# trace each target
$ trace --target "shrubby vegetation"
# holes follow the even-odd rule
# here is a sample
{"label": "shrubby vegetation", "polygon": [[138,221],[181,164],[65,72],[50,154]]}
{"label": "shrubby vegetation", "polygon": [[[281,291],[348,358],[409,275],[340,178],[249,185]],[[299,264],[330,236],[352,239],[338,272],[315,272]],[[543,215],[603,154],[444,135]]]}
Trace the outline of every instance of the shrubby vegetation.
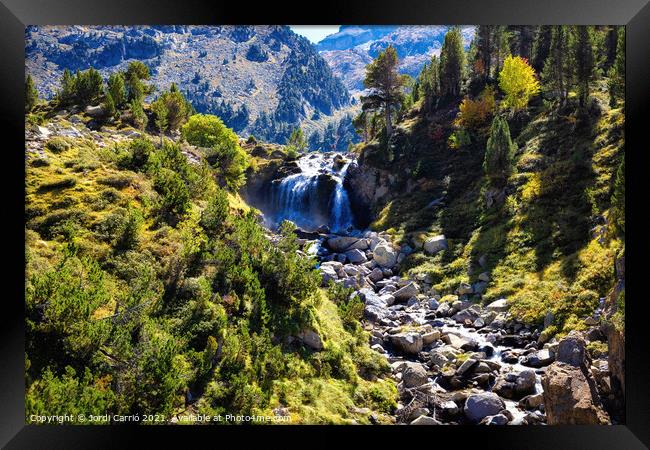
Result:
{"label": "shrubby vegetation", "polygon": [[[136,63],[124,74],[113,75],[95,99],[140,113],[144,121],[150,112],[157,132],[170,130],[160,127],[162,110],[181,132],[181,141],[150,136],[143,121],[141,136],[100,147],[84,139],[52,137],[45,147],[48,163],[28,165],[26,205],[26,317],[27,414],[164,414],[167,420],[186,409],[208,413],[271,414],[274,407],[290,407],[295,421],[340,423],[352,418],[367,422],[367,414],[350,412],[366,406],[383,415],[395,407],[395,387],[391,381],[370,381],[389,372],[384,359],[367,348],[367,333],[351,321],[359,307],[337,308],[335,291],[323,290],[313,260],[301,256],[292,225],[284,223],[279,242],[271,244],[253,212],[237,196],[249,158],[236,135],[215,116],[191,115],[192,109],[174,87],[148,106],[134,87],[147,78],[148,71]],[[325,349],[317,353],[291,337],[307,328],[316,330],[324,341]],[[182,149],[191,144],[204,152],[198,161],[190,162]],[[305,144],[298,131],[293,138],[297,148]],[[60,97],[47,107],[54,109],[63,107]],[[75,175],[78,167],[85,168],[83,179]],[[114,126],[123,122],[116,111]],[[74,86],[69,99],[77,99]]]}

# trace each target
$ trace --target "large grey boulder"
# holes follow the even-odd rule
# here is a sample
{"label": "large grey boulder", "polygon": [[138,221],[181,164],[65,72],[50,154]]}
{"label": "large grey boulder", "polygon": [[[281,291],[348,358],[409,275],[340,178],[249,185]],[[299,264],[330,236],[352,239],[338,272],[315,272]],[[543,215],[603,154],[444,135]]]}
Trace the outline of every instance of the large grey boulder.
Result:
{"label": "large grey boulder", "polygon": [[361,250],[357,249],[353,249],[346,252],[345,254],[352,264],[360,264],[365,262],[368,260],[366,256]]}
{"label": "large grey boulder", "polygon": [[488,311],[499,312],[506,312],[508,309],[507,300],[504,298],[497,300],[487,305],[486,308]]}
{"label": "large grey boulder", "polygon": [[381,243],[374,248],[373,259],[381,266],[385,268],[391,268],[396,265],[397,259],[397,252],[387,243]]}
{"label": "large grey boulder", "polygon": [[406,366],[402,372],[402,381],[407,389],[408,388],[418,387],[428,382],[428,376],[426,371],[423,365],[418,363],[411,362],[407,362]]}
{"label": "large grey boulder", "polygon": [[576,331],[571,331],[565,338],[561,340],[558,346],[556,360],[560,362],[568,364],[572,366],[578,367],[585,364],[585,352],[586,344],[584,339],[580,333]]}
{"label": "large grey boulder", "polygon": [[403,353],[410,354],[415,354],[419,353],[422,349],[423,345],[423,341],[422,337],[419,333],[415,332],[408,332],[396,334],[391,336],[391,342],[395,348]]}
{"label": "large grey boulder", "polygon": [[312,329],[305,329],[298,333],[297,338],[303,343],[309,347],[315,350],[322,350],[324,347],[322,340],[320,336],[317,332]]}
{"label": "large grey boulder", "polygon": [[396,300],[407,300],[417,295],[419,291],[419,287],[413,282],[409,282],[408,284],[394,292],[393,295]]}
{"label": "large grey boulder", "polygon": [[332,266],[325,266],[321,265],[320,270],[322,278],[322,285],[326,287],[329,282],[330,281],[335,281],[339,278],[335,270]]}
{"label": "large grey boulder", "polygon": [[346,236],[337,236],[327,240],[327,245],[332,251],[337,252],[344,252],[354,244],[359,241],[359,238]]}
{"label": "large grey boulder", "polygon": [[492,392],[485,392],[483,393],[470,395],[465,402],[464,412],[467,418],[476,424],[486,417],[496,415],[502,410],[505,409],[505,405],[502,399],[496,394]]}
{"label": "large grey boulder", "polygon": [[447,249],[448,247],[447,241],[444,235],[439,235],[426,239],[423,246],[424,250],[427,254],[434,255],[438,253],[443,250]]}
{"label": "large grey boulder", "polygon": [[503,397],[510,399],[520,399],[524,396],[534,394],[535,392],[536,377],[534,371],[530,370],[525,370],[518,373],[509,373],[501,375],[497,378],[493,387],[493,391]]}

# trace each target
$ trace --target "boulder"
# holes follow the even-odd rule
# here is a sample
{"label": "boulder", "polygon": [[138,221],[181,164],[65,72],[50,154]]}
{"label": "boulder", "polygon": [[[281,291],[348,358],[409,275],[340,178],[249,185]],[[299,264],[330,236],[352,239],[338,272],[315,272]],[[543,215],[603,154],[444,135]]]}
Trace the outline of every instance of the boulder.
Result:
{"label": "boulder", "polygon": [[359,238],[346,236],[336,236],[327,240],[327,245],[332,251],[337,252],[343,252],[347,250],[347,249],[358,241],[359,241]]}
{"label": "boulder", "polygon": [[574,365],[561,362],[554,362],[546,371],[542,378],[543,394],[543,399],[548,425],[585,425],[610,424],[609,418],[603,409],[596,388],[594,380],[587,377],[588,372]]}
{"label": "boulder", "polygon": [[501,312],[506,312],[508,309],[507,302],[508,301],[504,298],[497,300],[487,305],[486,308],[488,311]]}
{"label": "boulder", "polygon": [[525,356],[521,359],[521,364],[527,366],[535,368],[540,368],[549,365],[554,361],[554,357],[550,353],[548,349],[543,349],[532,353]]}
{"label": "boulder", "polygon": [[408,362],[406,366],[402,371],[402,381],[405,387],[409,388],[418,387],[428,382],[428,376],[426,371],[423,365],[418,363]]}
{"label": "boulder", "polygon": [[423,415],[421,416],[411,422],[410,421],[410,425],[441,425],[441,423],[437,421],[437,420],[433,418],[428,416]]}
{"label": "boulder", "polygon": [[375,267],[368,276],[371,281],[376,282],[377,282],[383,279],[383,273],[381,269],[377,267]]}
{"label": "boulder", "polygon": [[436,341],[440,338],[441,334],[439,330],[435,330],[426,333],[422,335],[424,345],[429,345]]}
{"label": "boulder", "polygon": [[325,266],[321,265],[320,272],[321,272],[322,280],[322,284],[323,286],[327,286],[330,280],[335,281],[339,278],[336,272],[332,266]]}
{"label": "boulder", "polygon": [[424,250],[427,254],[434,255],[438,253],[443,250],[447,249],[448,247],[447,241],[444,235],[439,235],[426,239],[423,245]]}
{"label": "boulder", "polygon": [[496,380],[493,389],[493,391],[503,397],[510,399],[519,399],[527,395],[535,394],[535,388],[536,378],[535,373],[531,370],[525,370],[519,373],[507,373],[499,376]]}
{"label": "boulder", "polygon": [[460,295],[465,295],[471,294],[475,293],[471,285],[467,283],[461,283],[458,288],[457,290],[457,294]]}
{"label": "boulder", "polygon": [[468,351],[472,351],[476,349],[477,343],[473,341],[450,333],[446,335],[449,342],[449,345],[456,349]]}
{"label": "boulder", "polygon": [[321,350],[324,348],[322,340],[319,334],[315,331],[311,329],[305,329],[298,333],[297,338],[303,343],[309,347],[315,350]]}
{"label": "boulder", "polygon": [[483,425],[507,425],[509,421],[508,417],[507,417],[503,414],[498,414],[496,415],[488,416],[481,420],[480,424]]}
{"label": "boulder", "polygon": [[438,309],[439,305],[439,301],[434,298],[430,298],[428,301],[428,303],[429,309],[434,311]]}
{"label": "boulder", "polygon": [[506,407],[502,399],[496,394],[492,392],[485,392],[483,393],[470,395],[465,402],[464,412],[467,418],[472,422],[477,423],[486,417],[498,414],[502,410]]}
{"label": "boulder", "polygon": [[407,300],[417,295],[419,290],[418,285],[413,282],[409,282],[408,284],[394,292],[393,295],[396,300]]}
{"label": "boulder", "polygon": [[422,337],[419,333],[415,332],[409,332],[405,333],[401,333],[397,334],[391,336],[391,341],[395,348],[404,353],[411,354],[415,354],[419,353],[422,349],[423,345],[423,341]]}
{"label": "boulder", "polygon": [[519,403],[520,408],[527,409],[525,410],[539,409],[543,403],[543,394],[532,394],[534,395],[529,395],[521,399]]}
{"label": "boulder", "polygon": [[373,258],[381,267],[386,268],[391,268],[396,265],[397,259],[397,252],[387,243],[383,243],[376,246],[373,253]]}
{"label": "boulder", "polygon": [[458,323],[465,323],[466,320],[473,322],[479,318],[479,313],[478,308],[474,307],[470,307],[462,310],[452,316],[453,319]]}
{"label": "boulder", "polygon": [[352,249],[354,250],[350,250],[345,253],[346,256],[352,264],[360,264],[365,262],[368,260],[366,256],[361,250],[357,249]]}
{"label": "boulder", "polygon": [[572,366],[578,367],[585,364],[585,351],[586,345],[585,341],[580,333],[576,331],[572,331],[563,339],[562,339],[558,345],[556,361],[568,364]]}

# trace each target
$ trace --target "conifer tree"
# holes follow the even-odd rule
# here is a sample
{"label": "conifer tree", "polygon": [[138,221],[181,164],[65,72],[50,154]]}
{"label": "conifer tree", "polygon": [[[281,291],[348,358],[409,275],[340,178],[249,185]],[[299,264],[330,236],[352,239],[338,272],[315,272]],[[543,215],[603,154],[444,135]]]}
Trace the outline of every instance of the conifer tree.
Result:
{"label": "conifer tree", "polygon": [[589,26],[575,26],[574,31],[575,35],[573,53],[573,61],[575,69],[575,78],[577,83],[579,103],[582,108],[585,105],[589,95],[589,86],[593,76],[594,68],[594,55],[592,31]]}
{"label": "conifer tree", "polygon": [[107,89],[103,105],[103,110],[104,114],[107,119],[115,117],[117,113],[117,111],[114,100],[110,92]]}
{"label": "conifer tree", "polygon": [[490,130],[490,135],[488,139],[483,167],[492,185],[496,187],[502,186],[512,172],[512,161],[516,147],[511,138],[509,128],[506,120],[502,117],[496,116],[493,120]]}
{"label": "conifer tree", "polygon": [[38,101],[38,92],[35,86],[31,75],[28,75],[26,79],[25,86],[25,112],[31,112]]}
{"label": "conifer tree", "polygon": [[425,110],[430,111],[434,109],[437,99],[441,96],[439,70],[439,60],[437,56],[433,55],[429,63],[425,65],[420,75],[420,86],[421,94],[424,99],[424,104]]}
{"label": "conifer tree", "polygon": [[489,25],[478,25],[476,32],[476,50],[477,48],[476,57],[476,61],[482,71],[483,78],[486,80],[490,77],[491,64],[492,56],[494,51],[493,32],[493,26]]}
{"label": "conifer tree", "polygon": [[546,86],[547,90],[555,94],[560,100],[560,104],[564,105],[568,96],[568,92],[571,84],[571,69],[569,49],[569,38],[566,26],[553,26],[550,45],[549,54],[546,60],[542,74],[543,81]]}
{"label": "conifer tree", "polygon": [[75,100],[75,79],[71,72],[67,69],[65,69],[62,76],[60,88],[56,95],[57,99],[62,106],[66,106],[72,104]]}
{"label": "conifer tree", "polygon": [[407,81],[407,77],[398,73],[398,59],[397,52],[393,46],[389,46],[384,50],[366,67],[366,76],[364,80],[365,87],[372,90],[371,94],[361,99],[364,104],[364,109],[373,109],[382,108],[384,113],[387,137],[392,136],[392,116],[402,102],[404,95],[404,87]]}
{"label": "conifer tree", "polygon": [[110,75],[107,82],[108,90],[113,99],[116,108],[122,108],[126,102],[127,98],[127,94],[124,76],[121,72],[117,72]]}
{"label": "conifer tree", "polygon": [[440,56],[440,82],[442,95],[456,96],[460,95],[462,78],[464,73],[465,61],[461,32],[459,27],[455,26],[446,34]]}
{"label": "conifer tree", "polygon": [[552,34],[552,26],[546,25],[542,25],[537,30],[533,44],[531,59],[531,65],[535,70],[536,72],[541,73],[544,67],[544,64],[549,54]]}

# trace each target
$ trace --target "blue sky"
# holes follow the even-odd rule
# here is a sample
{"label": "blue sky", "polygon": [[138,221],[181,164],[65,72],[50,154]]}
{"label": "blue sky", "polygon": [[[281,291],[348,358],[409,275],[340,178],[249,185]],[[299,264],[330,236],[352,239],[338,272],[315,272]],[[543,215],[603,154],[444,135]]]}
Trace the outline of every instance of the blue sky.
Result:
{"label": "blue sky", "polygon": [[339,25],[290,25],[290,27],[294,32],[303,36],[310,40],[311,42],[316,43],[320,41],[328,35],[338,32]]}

